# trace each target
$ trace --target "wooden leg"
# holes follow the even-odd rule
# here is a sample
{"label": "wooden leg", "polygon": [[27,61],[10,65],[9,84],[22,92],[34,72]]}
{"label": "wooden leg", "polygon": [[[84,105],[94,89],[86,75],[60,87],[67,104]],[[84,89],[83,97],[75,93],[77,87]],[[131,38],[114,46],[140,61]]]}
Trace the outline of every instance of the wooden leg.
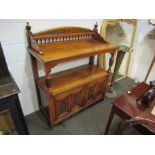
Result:
{"label": "wooden leg", "polygon": [[47,67],[45,67],[45,82],[48,88],[52,87],[51,86],[51,80],[52,78],[50,72],[51,72],[51,68]]}
{"label": "wooden leg", "polygon": [[36,81],[39,77],[38,70],[37,60],[30,54],[31,61],[33,73],[34,80],[36,89],[36,91],[39,103],[41,106],[41,101],[39,89],[37,85]]}
{"label": "wooden leg", "polygon": [[115,111],[115,110],[114,106],[113,106],[109,117],[105,131],[105,133],[103,134],[107,135],[112,122]]}
{"label": "wooden leg", "polygon": [[53,96],[49,96],[48,101],[49,109],[50,123],[51,128],[55,127],[54,126],[55,118],[55,106],[54,101],[55,103]]}

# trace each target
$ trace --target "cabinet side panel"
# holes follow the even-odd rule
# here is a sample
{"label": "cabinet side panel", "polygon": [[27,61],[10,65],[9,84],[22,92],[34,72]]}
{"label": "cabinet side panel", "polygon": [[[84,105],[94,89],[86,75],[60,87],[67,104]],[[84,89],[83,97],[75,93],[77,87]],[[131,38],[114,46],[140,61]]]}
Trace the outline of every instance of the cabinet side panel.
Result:
{"label": "cabinet side panel", "polygon": [[41,89],[39,89],[40,93],[41,103],[40,102],[39,107],[41,111],[47,120],[49,121],[49,115],[48,102],[48,95]]}

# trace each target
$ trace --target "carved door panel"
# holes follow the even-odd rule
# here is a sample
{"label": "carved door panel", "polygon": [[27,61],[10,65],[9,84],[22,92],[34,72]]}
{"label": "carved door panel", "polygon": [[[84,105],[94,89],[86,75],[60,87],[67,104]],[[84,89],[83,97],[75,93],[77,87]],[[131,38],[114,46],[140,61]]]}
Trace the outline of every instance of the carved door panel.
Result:
{"label": "carved door panel", "polygon": [[57,96],[55,100],[55,111],[56,119],[63,117],[63,116],[68,114],[69,110],[68,109],[68,104],[69,96],[65,96],[59,95],[61,96]]}
{"label": "carved door panel", "polygon": [[72,89],[70,90],[55,96],[55,107],[56,119],[61,118],[64,116],[65,116],[71,112],[72,111],[80,107],[82,103],[82,87],[77,87],[79,88]]}
{"label": "carved door panel", "polygon": [[72,111],[78,108],[82,105],[82,88],[78,88],[80,89],[75,89],[72,94],[71,97],[71,104],[70,102],[71,106],[71,109]]}
{"label": "carved door panel", "polygon": [[84,91],[84,105],[88,104],[92,102],[93,102],[93,101],[95,98],[95,88],[96,84],[95,83],[91,83],[87,85],[86,84]]}

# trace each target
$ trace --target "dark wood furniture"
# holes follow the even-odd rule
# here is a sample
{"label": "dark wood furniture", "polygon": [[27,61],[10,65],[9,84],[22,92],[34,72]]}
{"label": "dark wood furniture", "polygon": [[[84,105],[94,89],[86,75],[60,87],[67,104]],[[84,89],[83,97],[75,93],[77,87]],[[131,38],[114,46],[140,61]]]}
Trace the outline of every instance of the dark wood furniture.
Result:
{"label": "dark wood furniture", "polygon": [[123,133],[123,131],[129,127],[133,127],[137,125],[142,125],[146,126],[149,130],[149,134],[150,134],[154,135],[155,133],[155,120],[150,119],[146,117],[145,117],[136,116],[128,120],[123,120],[123,121],[119,123],[118,128],[116,134],[120,134],[119,135]]}
{"label": "dark wood furniture", "polygon": [[23,135],[28,134],[28,130],[25,122],[23,112],[19,101],[18,94],[20,91],[14,80],[11,75],[8,69],[7,65],[3,52],[1,45],[0,46],[0,112],[6,111],[7,110],[10,112],[12,119],[17,131],[17,133]]}
{"label": "dark wood furniture", "polygon": [[[139,97],[147,90],[148,86],[146,83],[141,83],[135,86],[129,91],[125,93],[119,97],[114,100],[113,103],[112,109],[110,114],[108,122],[106,127],[105,134],[108,134],[109,129],[114,116],[114,114],[116,114],[122,118],[123,120],[130,119],[136,116],[138,116],[144,118],[151,119],[149,120],[155,121],[155,116],[150,113],[155,105],[155,99],[154,99],[149,107],[142,106],[138,106],[136,102],[136,99]],[[149,128],[149,127],[142,124],[138,124],[140,125],[133,126],[142,133],[145,134],[152,134],[152,129]]]}
{"label": "dark wood furniture", "polygon": [[[78,27],[64,27],[46,30],[38,33],[31,33],[31,27],[27,24],[27,36],[29,45],[28,48],[32,62],[32,66],[35,80],[39,103],[40,110],[42,111],[44,115],[47,119],[51,127],[67,118],[76,113],[84,109],[98,101],[104,98],[107,87],[108,76],[109,76],[111,72],[111,68],[114,60],[114,55],[118,47],[107,43],[100,36],[97,31],[97,26],[96,24],[94,30]],[[73,60],[79,59],[85,57],[89,57],[89,64],[66,70],[55,74],[51,74],[51,68],[53,68],[58,64]],[[105,71],[98,66],[94,64],[94,55],[104,54],[102,53],[110,53],[111,55],[108,71]],[[45,76],[41,77],[38,74],[37,60],[44,66]]]}

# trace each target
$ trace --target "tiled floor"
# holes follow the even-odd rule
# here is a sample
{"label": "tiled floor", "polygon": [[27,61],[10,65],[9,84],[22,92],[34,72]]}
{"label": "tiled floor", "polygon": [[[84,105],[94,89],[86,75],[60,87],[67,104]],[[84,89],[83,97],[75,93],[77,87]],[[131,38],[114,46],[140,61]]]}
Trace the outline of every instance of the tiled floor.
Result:
{"label": "tiled floor", "polygon": [[[42,115],[39,111],[32,114],[26,117],[26,121],[29,129],[30,134],[37,135],[98,135],[103,134],[105,129],[110,112],[112,106],[111,101],[112,103],[112,99],[105,98],[104,101],[100,102],[81,112],[68,119],[59,125],[58,125],[52,129],[49,128],[46,121]],[[128,78],[125,78],[116,83],[115,87],[119,95],[131,88],[134,85],[134,81]],[[114,134],[116,130],[117,126],[121,119],[117,116],[115,116],[112,123],[109,133],[110,134]],[[140,134],[139,132],[132,128],[130,128],[123,133],[125,134]]]}

